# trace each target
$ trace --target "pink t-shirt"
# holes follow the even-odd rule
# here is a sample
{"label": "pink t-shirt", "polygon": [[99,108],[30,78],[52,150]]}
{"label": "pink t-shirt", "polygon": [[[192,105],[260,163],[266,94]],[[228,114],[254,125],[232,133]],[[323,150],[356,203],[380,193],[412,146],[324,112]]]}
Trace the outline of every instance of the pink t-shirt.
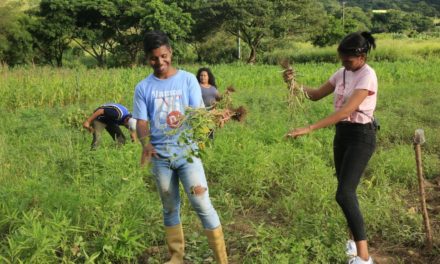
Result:
{"label": "pink t-shirt", "polygon": [[345,71],[345,86],[343,76],[344,72],[344,68],[339,69],[337,72],[330,77],[329,82],[335,87],[334,94],[334,103],[335,111],[339,110],[351,96],[354,90],[359,89],[363,89],[368,90],[368,95],[360,105],[357,110],[353,112],[350,116],[342,121],[347,121],[355,123],[361,123],[363,124],[371,122],[374,112],[376,106],[378,85],[375,71],[369,65],[365,64],[362,68],[354,72],[350,71]]}

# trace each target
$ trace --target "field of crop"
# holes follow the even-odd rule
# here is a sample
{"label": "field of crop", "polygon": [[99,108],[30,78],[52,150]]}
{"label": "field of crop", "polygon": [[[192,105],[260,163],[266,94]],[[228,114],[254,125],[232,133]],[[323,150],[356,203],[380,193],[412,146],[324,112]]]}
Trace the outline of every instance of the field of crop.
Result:
{"label": "field of crop", "polygon": [[[410,60],[415,62],[424,60],[428,57],[440,57],[440,45],[439,38],[426,35],[420,35],[416,38],[409,38],[402,34],[383,34],[385,35],[377,34],[375,36],[377,40],[377,49],[369,55],[369,60],[380,61],[406,61]],[[281,41],[273,51],[267,52],[259,59],[263,62],[270,64],[277,64],[280,59],[287,57],[296,62],[337,62],[338,58],[335,52],[337,45],[323,48],[315,47],[310,43],[286,41]]]}
{"label": "field of crop", "polygon": [[[106,134],[100,149],[90,152],[91,135],[82,130],[81,123],[99,104],[112,101],[132,107],[134,85],[152,71],[147,68],[123,69],[60,69],[30,67],[13,69],[1,68],[0,168],[0,263],[163,263],[167,256],[162,223],[161,205],[149,169],[139,167],[140,145],[130,143],[118,149]],[[231,83],[238,90],[233,96],[235,105],[246,105],[249,113],[245,123],[230,123],[218,132],[213,146],[207,150],[204,160],[212,200],[222,220],[231,263],[345,263],[344,246],[348,235],[344,217],[334,198],[336,186],[332,154],[333,127],[323,129],[296,140],[286,140],[282,137],[291,128],[316,121],[332,112],[332,101],[330,97],[318,102],[304,102],[304,112],[292,116],[287,107],[287,89],[282,80],[279,66],[255,65],[212,65],[221,92]],[[434,210],[439,204],[438,188],[429,189],[431,221],[434,227],[435,247],[431,253],[420,253],[424,243],[424,232],[417,192],[418,188],[412,137],[416,128],[424,128],[427,141],[423,147],[424,176],[435,185],[440,183],[440,119],[438,115],[440,104],[440,58],[428,55],[418,60],[371,61],[379,77],[379,92],[377,114],[382,127],[378,135],[378,146],[357,191],[374,257],[382,257],[393,263],[419,263],[415,260],[438,261],[440,252],[439,230],[440,214]],[[186,263],[211,263],[213,259],[198,219],[184,198],[182,216],[186,239]],[[300,83],[318,87],[340,66],[334,63],[305,63],[296,65]],[[199,65],[180,66],[194,73]]]}

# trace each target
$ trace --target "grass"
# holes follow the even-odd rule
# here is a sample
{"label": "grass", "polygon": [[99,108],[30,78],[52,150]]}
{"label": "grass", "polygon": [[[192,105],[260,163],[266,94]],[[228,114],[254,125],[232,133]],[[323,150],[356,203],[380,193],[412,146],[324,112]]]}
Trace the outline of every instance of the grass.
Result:
{"label": "grass", "polygon": [[[106,134],[101,148],[94,152],[89,151],[91,136],[80,128],[83,118],[102,102],[116,101],[131,107],[134,86],[151,71],[145,68],[100,70],[36,68],[2,69],[0,106],[3,111],[0,125],[0,260],[5,263],[135,263],[139,262],[162,263],[166,258],[162,226],[161,205],[149,170],[138,168],[140,146],[130,143],[118,149]],[[262,65],[211,65],[221,91],[231,84],[238,90],[234,95],[234,104],[246,106],[250,113],[245,123],[230,123],[216,134],[215,145],[207,150],[204,160],[212,200],[221,217],[231,261],[235,263],[345,263],[344,244],[347,237],[345,219],[333,198],[336,186],[332,157],[333,128],[325,128],[298,140],[286,141],[282,136],[291,128],[316,121],[332,111],[332,98],[327,98],[318,103],[305,102],[306,114],[292,118],[287,107],[287,90],[278,66]],[[421,215],[410,208],[415,201],[407,199],[418,189],[411,138],[416,128],[424,128],[428,142],[423,146],[425,175],[429,180],[440,175],[440,133],[438,111],[440,77],[437,71],[440,61],[435,58],[424,59],[370,62],[377,72],[380,85],[377,115],[383,125],[378,137],[378,148],[369,165],[358,191],[360,203],[364,212],[367,231],[373,247],[381,241],[393,245],[405,245],[421,248],[424,240]],[[187,261],[194,263],[212,262],[212,257],[197,217],[184,198],[182,216],[187,244]],[[316,86],[323,82],[338,68],[338,63],[295,63],[300,83]],[[199,65],[181,66],[194,73]],[[439,221],[439,216],[433,216],[433,221]]]}
{"label": "grass", "polygon": [[[377,49],[372,52],[369,57],[370,61],[388,61],[392,62],[401,61],[422,61],[428,58],[439,58],[440,52],[440,42],[438,37],[431,37],[409,38],[404,35],[374,34],[377,39]],[[299,63],[317,62],[338,63],[338,58],[336,53],[337,45],[321,48],[315,47],[310,43],[285,42],[283,49],[276,49],[273,51],[264,53],[260,58],[262,62],[269,64],[278,64],[279,61],[287,57],[292,61]]]}

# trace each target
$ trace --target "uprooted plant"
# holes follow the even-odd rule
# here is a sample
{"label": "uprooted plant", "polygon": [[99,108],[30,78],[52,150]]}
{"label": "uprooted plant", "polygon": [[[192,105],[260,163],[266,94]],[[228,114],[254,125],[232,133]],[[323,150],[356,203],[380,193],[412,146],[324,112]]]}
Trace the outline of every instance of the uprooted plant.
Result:
{"label": "uprooted plant", "polygon": [[304,100],[309,97],[305,91],[304,91],[303,87],[296,82],[296,72],[294,68],[292,67],[287,59],[285,59],[280,62],[281,67],[285,70],[282,71],[283,75],[283,78],[289,72],[291,72],[291,78],[286,79],[285,77],[284,79],[287,84],[287,87],[289,91],[287,102],[288,102],[288,106],[290,110],[295,111],[299,108],[303,109],[303,104]]}
{"label": "uprooted plant", "polygon": [[217,97],[217,101],[215,103],[210,109],[204,108],[185,108],[185,115],[181,116],[177,128],[171,131],[170,134],[174,134],[180,132],[179,142],[185,144],[192,146],[187,159],[191,159],[191,156],[200,157],[203,153],[206,147],[210,145],[212,141],[210,137],[216,130],[223,127],[228,121],[233,120],[240,122],[243,122],[246,116],[247,112],[244,106],[233,107],[231,95],[236,90],[231,86],[226,89],[224,93]]}

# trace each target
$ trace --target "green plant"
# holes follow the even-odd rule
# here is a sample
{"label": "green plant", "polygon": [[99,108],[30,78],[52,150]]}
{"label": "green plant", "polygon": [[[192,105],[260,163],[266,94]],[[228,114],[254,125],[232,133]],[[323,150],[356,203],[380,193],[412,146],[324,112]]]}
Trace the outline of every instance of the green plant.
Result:
{"label": "green plant", "polygon": [[[77,263],[141,263],[140,259],[153,263],[167,262],[167,251],[164,241],[161,201],[157,193],[154,178],[149,170],[139,168],[140,145],[129,142],[121,148],[105,143],[98,151],[89,152],[90,136],[65,123],[67,117],[79,117],[83,108],[87,113],[102,102],[117,100],[130,107],[135,84],[151,71],[144,68],[122,69],[61,69],[30,67],[28,68],[1,68],[0,105],[5,112],[0,118],[0,262],[7,263]],[[246,116],[246,122],[229,122],[223,130],[217,127],[214,144],[204,149],[203,161],[211,200],[222,221],[231,259],[239,263],[342,263],[345,258],[343,250],[347,235],[345,219],[334,198],[337,182],[334,173],[331,143],[334,135],[333,128],[321,129],[296,141],[285,141],[283,137],[294,122],[304,123],[324,117],[333,111],[331,96],[307,109],[307,113],[291,120],[286,104],[286,89],[278,65],[209,65],[218,78],[218,87],[226,87],[225,82],[241,88],[232,94],[232,105],[244,105],[250,114]],[[377,147],[358,188],[359,203],[364,214],[368,238],[374,250],[379,246],[393,259],[396,255],[392,250],[397,244],[415,252],[422,247],[424,238],[422,220],[418,210],[417,185],[412,139],[415,128],[424,128],[427,141],[423,146],[424,171],[428,180],[437,179],[440,169],[438,159],[440,151],[440,122],[436,114],[440,99],[437,44],[434,40],[392,40],[386,37],[377,40],[385,50],[394,47],[394,61],[368,61],[378,74],[379,94],[376,113],[383,125],[377,136]],[[200,224],[181,188],[181,218],[186,236],[188,261],[196,263],[213,261]],[[297,82],[315,87],[325,82],[340,66],[333,62],[302,63],[282,54],[295,64]],[[303,54],[310,49],[309,58],[322,51],[331,54],[331,49],[316,49],[306,44],[297,44],[294,49]],[[196,71],[201,65],[179,65],[190,71]],[[418,51],[429,50],[430,57],[424,57]],[[112,142],[111,137],[102,137],[106,142]],[[412,262],[401,257],[395,261]],[[432,215],[435,222],[439,216]]]}
{"label": "green plant", "polygon": [[216,102],[211,109],[201,108],[186,108],[184,117],[182,116],[176,129],[172,130],[169,134],[173,134],[180,133],[179,138],[180,143],[190,146],[190,151],[188,154],[188,158],[190,161],[192,156],[200,158],[204,152],[206,147],[211,144],[211,140],[210,136],[219,128],[221,128],[230,120],[243,121],[247,113],[246,109],[242,106],[235,108],[233,108],[231,94],[236,91],[231,85],[223,95],[219,95]]}

